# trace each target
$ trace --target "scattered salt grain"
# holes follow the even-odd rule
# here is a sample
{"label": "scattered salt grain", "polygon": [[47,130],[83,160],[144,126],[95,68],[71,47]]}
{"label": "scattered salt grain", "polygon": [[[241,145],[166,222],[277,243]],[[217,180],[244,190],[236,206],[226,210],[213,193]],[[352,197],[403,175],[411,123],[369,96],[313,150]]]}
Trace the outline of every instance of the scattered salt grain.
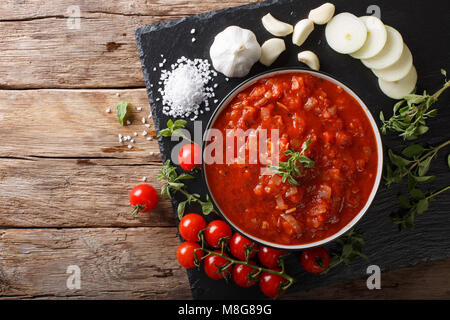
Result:
{"label": "scattered salt grain", "polygon": [[117,91],[116,96],[119,97],[120,95],[119,91],[118,93]]}
{"label": "scattered salt grain", "polygon": [[132,145],[128,145],[128,149],[130,149],[134,147]]}
{"label": "scattered salt grain", "polygon": [[154,152],[149,152],[149,155],[152,156],[154,155]]}
{"label": "scattered salt grain", "polygon": [[127,125],[130,125],[131,123],[131,121],[129,120],[127,120]]}
{"label": "scattered salt grain", "polygon": [[150,128],[151,125],[147,123],[144,125],[148,128]]}
{"label": "scattered salt grain", "polygon": [[190,33],[193,34],[197,31],[195,29],[191,29]]}
{"label": "scattered salt grain", "polygon": [[138,135],[137,132],[134,132],[133,135],[136,136]]}
{"label": "scattered salt grain", "polygon": [[218,86],[217,82],[216,84],[213,85],[214,88],[217,88]]}
{"label": "scattered salt grain", "polygon": [[150,136],[145,139],[149,141],[153,140],[153,137]]}
{"label": "scattered salt grain", "polygon": [[148,179],[144,176],[142,179],[143,182],[144,180],[144,182]]}
{"label": "scattered salt grain", "polygon": [[144,116],[141,120],[141,121],[144,125],[146,122],[146,120]]}
{"label": "scattered salt grain", "polygon": [[137,111],[141,111],[142,109],[142,107],[137,107],[137,109],[136,107]]}
{"label": "scattered salt grain", "polygon": [[110,113],[111,111],[110,107],[109,109],[108,107],[106,110],[106,113]]}
{"label": "scattered salt grain", "polygon": [[143,131],[142,136],[145,136],[149,133],[147,131]]}
{"label": "scattered salt grain", "polygon": [[196,40],[196,38],[192,38],[192,42],[195,42]]}

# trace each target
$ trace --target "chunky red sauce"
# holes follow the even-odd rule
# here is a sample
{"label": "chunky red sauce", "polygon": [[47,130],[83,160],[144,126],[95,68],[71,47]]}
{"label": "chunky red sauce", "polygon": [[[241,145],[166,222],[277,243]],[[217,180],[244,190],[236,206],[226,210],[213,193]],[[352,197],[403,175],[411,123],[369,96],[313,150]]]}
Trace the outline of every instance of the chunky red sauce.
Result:
{"label": "chunky red sauce", "polygon": [[212,127],[222,131],[225,146],[225,130],[239,128],[244,129],[279,129],[280,143],[280,161],[287,161],[287,156],[282,153],[289,149],[300,151],[304,142],[310,139],[310,145],[305,155],[316,162],[313,168],[300,168],[302,176],[296,179],[299,185],[295,186],[286,181],[282,183],[280,175],[261,175],[261,168],[267,167],[259,162],[255,164],[215,164],[205,165],[208,182],[212,195],[223,213],[237,226],[247,233],[267,241],[288,245],[303,244],[321,240],[339,231],[355,217],[367,202],[375,181],[377,169],[377,149],[375,136],[369,121],[361,106],[353,97],[339,86],[327,80],[307,74],[290,73],[262,79],[237,95],[221,113],[216,120]]}

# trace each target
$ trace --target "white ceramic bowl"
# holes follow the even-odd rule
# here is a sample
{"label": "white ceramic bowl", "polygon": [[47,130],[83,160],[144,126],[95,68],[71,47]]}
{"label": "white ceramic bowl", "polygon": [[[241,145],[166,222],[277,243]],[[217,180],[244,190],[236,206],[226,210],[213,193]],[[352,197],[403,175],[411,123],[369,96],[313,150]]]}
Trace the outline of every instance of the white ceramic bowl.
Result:
{"label": "white ceramic bowl", "polygon": [[264,240],[245,232],[231,221],[216,203],[213,195],[210,190],[207,177],[205,171],[205,161],[202,161],[202,173],[208,189],[208,192],[215,206],[231,227],[244,236],[262,245],[279,249],[288,250],[300,250],[317,246],[320,246],[337,238],[349,231],[359,221],[369,208],[375,196],[381,180],[383,164],[383,152],[381,139],[379,131],[375,121],[370,111],[364,102],[347,86],[326,73],[300,68],[284,68],[282,69],[277,69],[262,73],[251,78],[243,82],[236,87],[223,99],[218,107],[213,114],[208,123],[203,141],[203,150],[205,150],[206,141],[208,141],[208,129],[212,127],[218,116],[221,112],[233,99],[237,94],[252,85],[259,80],[263,78],[286,73],[296,73],[311,74],[317,77],[325,79],[340,86],[356,100],[360,104],[369,120],[376,139],[378,158],[377,175],[369,197],[366,203],[359,213],[344,227],[334,234],[328,237],[318,241],[305,244],[295,245],[288,245],[276,243]]}

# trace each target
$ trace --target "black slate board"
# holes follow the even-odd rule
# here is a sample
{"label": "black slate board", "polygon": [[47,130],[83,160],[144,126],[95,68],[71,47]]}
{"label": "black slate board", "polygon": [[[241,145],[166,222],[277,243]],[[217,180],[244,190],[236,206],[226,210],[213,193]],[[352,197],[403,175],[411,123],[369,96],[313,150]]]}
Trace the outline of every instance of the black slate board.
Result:
{"label": "black slate board", "polygon": [[[356,227],[365,230],[366,245],[363,249],[370,259],[370,263],[361,260],[350,265],[337,268],[325,276],[308,275],[299,265],[297,253],[292,254],[287,261],[287,268],[290,274],[296,277],[297,282],[290,291],[304,290],[366,276],[367,265],[376,264],[384,271],[413,265],[427,261],[450,257],[450,193],[442,194],[426,213],[416,219],[416,230],[399,232],[388,216],[397,206],[396,197],[402,189],[398,187],[387,189],[381,186],[371,207]],[[272,37],[261,25],[260,18],[269,12],[283,20],[293,24],[306,17],[310,9],[322,4],[322,0],[299,1],[295,0],[265,1],[264,2],[207,13],[139,28],[136,32],[137,44],[156,130],[164,128],[168,119],[161,111],[161,104],[155,100],[159,95],[157,90],[160,73],[161,54],[167,59],[166,68],[180,57],[209,59],[209,49],[215,35],[229,25],[236,25],[253,30],[260,44]],[[366,15],[369,5],[377,5],[381,10],[381,18],[385,24],[392,26],[399,30],[414,56],[414,62],[419,74],[418,90],[428,89],[432,93],[442,85],[441,67],[450,71],[450,57],[448,50],[450,31],[445,26],[450,20],[449,4],[447,0],[433,1],[411,1],[335,0],[336,13],[347,11],[359,16]],[[292,45],[290,36],[286,37],[287,50],[271,67],[299,66],[295,55],[301,50],[312,50],[320,57],[321,69],[347,84],[364,100],[377,120],[380,110],[390,116],[394,101],[383,95],[378,88],[376,77],[358,61],[346,55],[340,55],[330,49],[326,43],[323,26],[317,26],[301,49]],[[189,270],[188,274],[194,299],[244,299],[263,298],[257,288],[242,289],[233,284],[208,279],[202,271]],[[430,121],[431,131],[416,142],[436,145],[450,138],[448,127],[450,119],[450,96],[447,92],[438,103],[440,116]],[[446,163],[447,150],[442,152],[433,162],[431,174],[438,176],[428,187],[435,190],[448,184],[450,176]],[[247,78],[268,69],[257,63],[246,78],[226,81],[224,75],[219,75],[216,80],[219,85],[215,92],[219,101],[234,87]],[[390,148],[398,153],[404,148],[405,143],[394,135],[390,134],[382,137],[385,152]],[[163,160],[169,159],[172,148],[177,143],[166,138],[158,140]],[[202,180],[190,183],[189,188],[204,195],[206,191]],[[205,126],[213,110],[199,117]],[[196,29],[195,35],[189,34],[192,28]],[[196,38],[196,43],[191,41],[192,36]],[[175,209],[177,204],[176,198],[173,203]],[[186,127],[192,132],[190,124]]]}

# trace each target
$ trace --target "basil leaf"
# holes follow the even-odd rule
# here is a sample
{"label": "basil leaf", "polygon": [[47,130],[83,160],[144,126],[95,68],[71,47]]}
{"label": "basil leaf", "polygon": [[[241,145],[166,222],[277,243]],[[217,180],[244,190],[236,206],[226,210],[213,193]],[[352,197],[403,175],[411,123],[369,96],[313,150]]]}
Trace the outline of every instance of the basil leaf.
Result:
{"label": "basil leaf", "polygon": [[128,115],[128,102],[122,101],[117,105],[116,110],[116,112],[118,119],[119,122],[123,127],[126,119],[127,119]]}

